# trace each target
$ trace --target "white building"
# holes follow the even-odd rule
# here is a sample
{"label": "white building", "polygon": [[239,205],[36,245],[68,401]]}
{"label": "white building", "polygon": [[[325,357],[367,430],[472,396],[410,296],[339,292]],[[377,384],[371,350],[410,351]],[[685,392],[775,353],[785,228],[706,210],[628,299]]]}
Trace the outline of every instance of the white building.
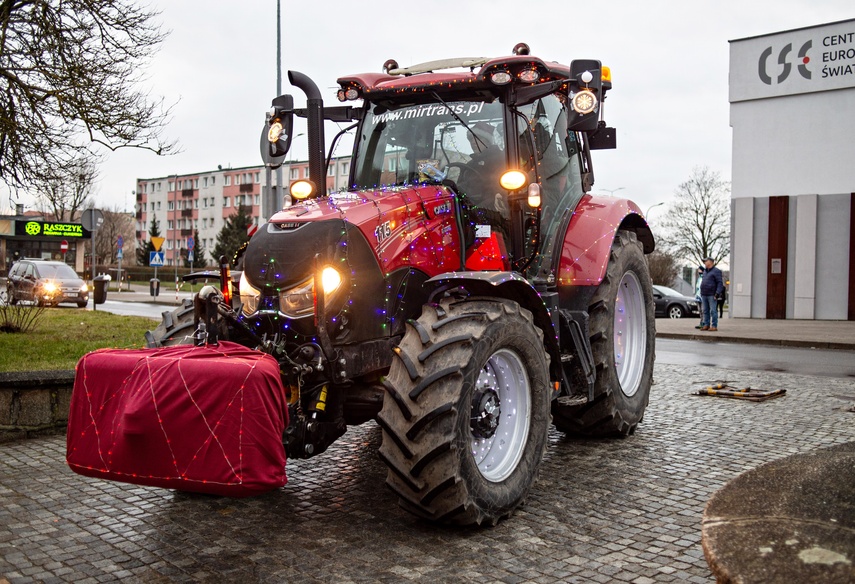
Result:
{"label": "white building", "polygon": [[730,123],[733,130],[731,282],[729,291],[731,311],[733,317],[855,320],[855,19],[730,41]]}
{"label": "white building", "polygon": [[[159,224],[161,237],[166,238],[161,250],[165,252],[165,265],[174,266],[176,261],[182,262],[182,250],[187,253],[189,238],[198,230],[199,241],[194,243],[196,250],[204,249],[205,257],[194,254],[193,262],[195,266],[215,265],[210,255],[216,243],[216,238],[228,218],[242,205],[257,224],[261,224],[277,210],[288,204],[287,189],[291,182],[308,177],[308,161],[293,161],[282,166],[284,192],[276,189],[276,172],[272,173],[271,190],[267,188],[266,168],[262,165],[166,176],[162,177],[137,179],[135,216],[137,245],[143,248],[148,240],[152,217],[156,217]],[[332,159],[328,170],[326,189],[330,192],[346,188],[350,169],[350,156]]]}

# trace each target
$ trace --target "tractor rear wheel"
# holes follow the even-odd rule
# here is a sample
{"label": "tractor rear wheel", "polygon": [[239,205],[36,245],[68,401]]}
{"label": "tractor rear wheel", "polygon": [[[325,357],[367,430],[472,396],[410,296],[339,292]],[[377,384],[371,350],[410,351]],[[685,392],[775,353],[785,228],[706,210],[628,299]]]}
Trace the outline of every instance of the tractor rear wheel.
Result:
{"label": "tractor rear wheel", "polygon": [[620,230],[614,240],[605,277],[594,294],[589,309],[589,324],[591,347],[596,369],[596,380],[593,401],[579,406],[562,406],[555,402],[552,409],[554,423],[558,429],[568,433],[592,436],[627,436],[633,433],[643,417],[652,383],[655,352],[655,322],[651,280],[641,245],[633,232]]}
{"label": "tractor rear wheel", "polygon": [[493,523],[511,514],[521,504],[535,480],[546,446],[550,420],[549,399],[548,354],[543,350],[543,332],[534,325],[531,313],[512,300],[477,298],[461,300],[447,299],[426,307],[418,321],[410,321],[385,384],[387,389],[378,421],[384,433],[379,455],[388,466],[387,484],[398,494],[401,506],[419,516],[438,522],[461,525]]}
{"label": "tractor rear wheel", "polygon": [[145,332],[146,344],[147,348],[155,348],[167,346],[186,344],[193,344],[193,335],[195,330],[194,317],[194,305],[192,299],[185,299],[181,306],[170,312],[163,312],[161,323],[153,330]]}

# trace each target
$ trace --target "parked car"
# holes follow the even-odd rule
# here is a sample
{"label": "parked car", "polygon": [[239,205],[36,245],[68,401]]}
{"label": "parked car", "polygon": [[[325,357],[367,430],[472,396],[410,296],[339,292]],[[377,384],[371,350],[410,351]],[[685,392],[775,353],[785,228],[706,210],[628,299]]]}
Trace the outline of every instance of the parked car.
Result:
{"label": "parked car", "polygon": [[24,259],[15,263],[8,274],[7,281],[7,292],[8,302],[13,305],[21,301],[29,301],[41,306],[54,306],[62,302],[74,302],[81,308],[86,306],[89,298],[89,290],[86,284],[71,267],[62,262],[33,259]]}
{"label": "parked car", "polygon": [[668,287],[657,285],[653,285],[653,294],[656,317],[682,318],[688,316],[700,316],[698,303],[695,298],[684,295]]}

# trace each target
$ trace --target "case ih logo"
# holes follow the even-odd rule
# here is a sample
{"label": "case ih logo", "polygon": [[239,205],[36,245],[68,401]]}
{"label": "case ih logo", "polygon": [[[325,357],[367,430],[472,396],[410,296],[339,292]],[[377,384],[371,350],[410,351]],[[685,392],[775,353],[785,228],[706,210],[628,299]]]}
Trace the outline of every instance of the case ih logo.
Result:
{"label": "case ih logo", "polygon": [[[788,43],[778,54],[778,62],[783,68],[777,78],[777,83],[779,84],[786,80],[790,74],[793,65],[788,61],[789,55],[792,50],[792,43]],[[811,79],[811,71],[806,67],[810,60],[806,53],[812,48],[812,40],[808,40],[799,50],[798,54],[798,58],[801,62],[797,66],[799,72],[802,77],[809,80]],[[773,51],[773,47],[767,47],[760,56],[758,73],[762,82],[768,85],[772,85],[772,78],[768,72],[767,63]]]}

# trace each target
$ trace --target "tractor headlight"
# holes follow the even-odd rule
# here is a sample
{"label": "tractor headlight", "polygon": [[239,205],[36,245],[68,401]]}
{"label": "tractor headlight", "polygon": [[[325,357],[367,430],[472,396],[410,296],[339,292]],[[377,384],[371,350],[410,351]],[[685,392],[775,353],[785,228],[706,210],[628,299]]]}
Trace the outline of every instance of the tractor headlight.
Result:
{"label": "tractor headlight", "polygon": [[582,89],[574,94],[571,99],[571,105],[573,110],[578,113],[583,115],[588,114],[594,111],[597,105],[597,99],[593,92],[587,89]]}
{"label": "tractor headlight", "polygon": [[500,178],[500,185],[505,189],[515,191],[521,188],[526,184],[527,180],[526,174],[518,170],[508,170]]}
{"label": "tractor headlight", "polygon": [[324,294],[328,296],[338,289],[342,282],[342,278],[338,271],[334,268],[329,266],[323,269],[321,278]]}
{"label": "tractor headlight", "polygon": [[240,293],[240,298],[242,305],[242,312],[248,316],[254,314],[258,309],[261,292],[257,289],[251,286],[246,276],[245,270],[241,275],[239,287]]}
{"label": "tractor headlight", "polygon": [[290,189],[290,194],[294,199],[302,200],[311,196],[315,190],[313,182],[306,180],[300,180],[291,184]]}
{"label": "tractor headlight", "polygon": [[281,312],[286,315],[294,318],[308,315],[312,313],[314,309],[314,301],[313,278],[310,278],[295,287],[279,292],[279,307]]}
{"label": "tractor headlight", "polygon": [[[294,287],[280,292],[279,297],[279,311],[292,318],[301,317],[313,313],[315,304],[314,278],[310,278]],[[342,286],[343,278],[334,267],[328,266],[321,271],[321,284],[326,300],[332,299]]]}

